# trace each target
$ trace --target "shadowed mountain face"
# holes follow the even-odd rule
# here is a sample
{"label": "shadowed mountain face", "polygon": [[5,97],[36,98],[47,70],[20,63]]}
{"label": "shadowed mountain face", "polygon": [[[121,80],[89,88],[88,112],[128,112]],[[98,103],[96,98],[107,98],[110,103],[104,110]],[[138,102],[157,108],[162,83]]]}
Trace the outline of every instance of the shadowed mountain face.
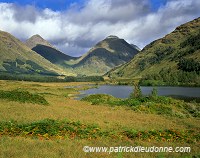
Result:
{"label": "shadowed mountain face", "polygon": [[194,71],[199,74],[200,68],[200,17],[190,22],[184,24],[178,27],[172,32],[164,37],[153,42],[148,45],[129,62],[117,68],[110,71],[106,75],[110,77],[121,77],[123,78],[138,77],[155,74],[160,74],[161,77],[164,72],[172,74],[175,72],[180,72],[178,71],[190,72]]}
{"label": "shadowed mountain face", "polygon": [[55,64],[65,67],[69,67],[71,66],[67,64],[67,62],[78,59],[79,58],[69,56],[59,51],[54,48],[47,46],[39,44],[38,45],[32,48],[32,50],[36,52],[42,56],[46,59]]}
{"label": "shadowed mountain face", "polygon": [[0,71],[12,73],[26,73],[30,74],[30,73],[55,75],[58,74],[65,74],[62,69],[61,69],[44,58],[26,46],[26,45],[16,38],[8,33],[1,31],[0,32]]}
{"label": "shadowed mountain face", "polygon": [[114,67],[129,61],[133,58],[134,55],[138,53],[138,49],[136,47],[129,44],[126,41],[115,36],[110,36],[105,39],[97,44],[81,57],[80,58],[74,57],[69,56],[59,51],[41,37],[38,35],[34,35],[34,36],[27,40],[26,45],[49,61],[77,75],[85,75],[89,76],[94,75],[102,75],[104,74]]}
{"label": "shadowed mountain face", "polygon": [[35,35],[33,36],[25,42],[26,45],[34,51],[41,55],[42,56],[46,59],[55,64],[62,67],[66,68],[70,67],[67,63],[74,60],[79,59],[76,57],[72,57],[65,54],[61,52],[51,45],[48,41],[44,40],[41,36],[37,35]]}

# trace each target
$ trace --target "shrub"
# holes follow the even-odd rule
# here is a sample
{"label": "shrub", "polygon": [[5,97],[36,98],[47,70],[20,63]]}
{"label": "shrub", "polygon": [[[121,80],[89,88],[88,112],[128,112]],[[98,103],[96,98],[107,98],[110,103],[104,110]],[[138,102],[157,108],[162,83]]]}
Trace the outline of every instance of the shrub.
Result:
{"label": "shrub", "polygon": [[159,95],[158,94],[157,88],[154,87],[151,93],[151,97],[155,98]]}
{"label": "shrub", "polygon": [[138,83],[134,83],[134,88],[133,93],[130,94],[130,98],[138,98],[142,97],[142,94],[140,86]]}
{"label": "shrub", "polygon": [[91,102],[93,105],[98,104],[104,103],[106,104],[113,105],[120,104],[118,103],[122,100],[117,98],[116,98],[110,95],[104,94],[93,94],[95,95],[90,95],[85,97],[80,100],[85,101]]}
{"label": "shrub", "polygon": [[0,136],[4,135],[37,138],[41,140],[44,139],[79,139],[96,139],[104,137],[109,138],[122,139],[127,140],[127,138],[133,140],[149,140],[177,142],[196,143],[200,140],[200,136],[198,130],[184,130],[182,131],[173,129],[157,130],[136,130],[128,128],[124,128],[119,131],[113,132],[113,129],[105,130],[101,129],[98,125],[93,125],[84,124],[78,121],[76,122],[67,121],[65,120],[61,121],[49,119],[44,119],[46,120],[41,120],[36,122],[28,123],[18,123],[14,121],[0,122]]}
{"label": "shrub", "polygon": [[48,105],[48,103],[45,99],[45,98],[37,94],[33,94],[28,92],[29,91],[14,90],[10,91],[6,91],[0,90],[0,99],[5,99],[11,101],[15,101],[25,103],[25,102],[30,103],[40,104],[44,105]]}
{"label": "shrub", "polygon": [[199,103],[193,104],[191,104],[195,106],[191,108],[191,105],[186,103],[186,102],[174,99],[169,97],[159,96],[156,95],[156,89],[152,92],[154,97],[150,96],[145,96],[138,98],[132,98],[122,99],[116,98],[110,95],[102,94],[95,94],[87,96],[86,97],[81,99],[82,101],[86,101],[90,102],[94,105],[98,104],[105,104],[111,106],[126,106],[131,108],[132,110],[141,112],[150,113],[161,115],[164,115],[178,117],[184,117],[188,116],[199,117]]}

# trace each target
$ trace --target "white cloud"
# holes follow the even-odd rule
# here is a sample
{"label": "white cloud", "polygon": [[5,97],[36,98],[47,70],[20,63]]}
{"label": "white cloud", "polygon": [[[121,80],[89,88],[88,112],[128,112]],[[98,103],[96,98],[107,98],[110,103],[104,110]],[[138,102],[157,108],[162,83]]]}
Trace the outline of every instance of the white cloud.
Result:
{"label": "white cloud", "polygon": [[6,31],[23,40],[35,34],[39,34],[44,38],[48,40],[67,54],[75,56],[79,56],[99,41],[109,35],[116,35],[132,43],[142,47],[154,40],[163,36],[173,30],[176,26],[198,17],[200,14],[199,8],[200,4],[200,0],[170,0],[156,11],[152,11],[148,0],[92,0],[87,0],[81,8],[74,3],[66,12],[53,11],[47,8],[42,10],[30,5],[25,6],[21,6],[9,3],[0,3],[0,30]]}

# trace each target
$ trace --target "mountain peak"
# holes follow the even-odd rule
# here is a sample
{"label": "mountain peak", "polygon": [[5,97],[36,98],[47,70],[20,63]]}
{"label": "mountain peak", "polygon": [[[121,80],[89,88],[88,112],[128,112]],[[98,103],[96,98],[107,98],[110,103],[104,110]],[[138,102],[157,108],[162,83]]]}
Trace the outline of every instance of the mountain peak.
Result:
{"label": "mountain peak", "polygon": [[114,39],[118,39],[120,38],[114,35],[111,35],[106,38],[107,39],[112,39],[110,38]]}
{"label": "mountain peak", "polygon": [[30,37],[31,38],[37,38],[45,40],[38,34],[36,34]]}
{"label": "mountain peak", "polygon": [[37,34],[35,35],[34,35],[28,39],[25,43],[28,47],[32,49],[33,48],[37,46],[38,45],[44,45],[50,47],[52,47],[53,49],[53,47],[49,42],[44,39],[38,34]]}
{"label": "mountain peak", "polygon": [[80,58],[78,63],[72,66],[77,73],[83,75],[97,76],[102,75],[106,73],[113,68],[129,61],[138,53],[138,50],[136,49],[128,43],[123,39],[121,39],[116,36],[111,35],[99,42]]}

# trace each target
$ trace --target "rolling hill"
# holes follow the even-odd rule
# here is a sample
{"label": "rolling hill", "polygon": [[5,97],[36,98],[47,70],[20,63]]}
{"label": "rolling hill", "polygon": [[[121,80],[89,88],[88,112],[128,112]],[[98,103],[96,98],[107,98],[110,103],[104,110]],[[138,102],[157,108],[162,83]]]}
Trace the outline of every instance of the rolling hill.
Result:
{"label": "rolling hill", "polygon": [[160,78],[159,77],[167,80],[169,76],[174,79],[179,78],[175,75],[179,75],[184,73],[186,74],[181,76],[184,77],[191,73],[199,74],[200,70],[200,18],[197,18],[176,28],[174,31],[162,38],[154,41],[148,45],[140,52],[129,62],[110,71],[105,75],[111,78],[126,78],[143,77],[152,76],[148,77],[156,80]]}
{"label": "rolling hill", "polygon": [[29,48],[23,43],[10,34],[6,32],[0,31],[0,72],[16,73],[21,74],[31,74],[52,75],[57,75],[66,74],[66,72],[41,56]]}

